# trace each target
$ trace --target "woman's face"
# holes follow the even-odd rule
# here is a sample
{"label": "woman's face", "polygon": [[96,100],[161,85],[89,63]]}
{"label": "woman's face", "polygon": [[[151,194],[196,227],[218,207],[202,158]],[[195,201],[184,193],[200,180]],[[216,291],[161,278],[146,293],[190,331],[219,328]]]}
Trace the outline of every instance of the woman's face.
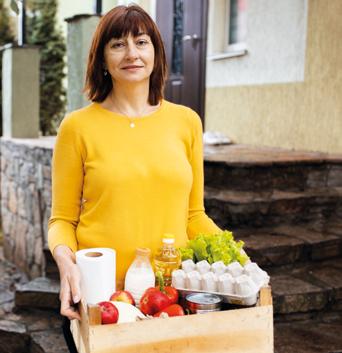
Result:
{"label": "woman's face", "polygon": [[144,81],[149,79],[154,67],[154,59],[155,53],[153,44],[149,35],[141,32],[138,36],[134,37],[130,33],[127,37],[118,39],[114,38],[109,41],[106,45],[104,51],[105,67],[108,71],[115,83],[116,82],[131,82],[131,83]]}

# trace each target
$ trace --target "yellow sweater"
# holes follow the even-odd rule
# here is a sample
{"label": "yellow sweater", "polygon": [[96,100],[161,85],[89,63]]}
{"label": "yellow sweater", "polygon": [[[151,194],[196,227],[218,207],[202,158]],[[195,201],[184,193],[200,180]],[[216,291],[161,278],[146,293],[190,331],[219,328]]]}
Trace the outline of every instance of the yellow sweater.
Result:
{"label": "yellow sweater", "polygon": [[176,246],[184,246],[188,239],[202,232],[214,233],[221,231],[205,213],[203,202],[203,154],[201,121],[197,114],[189,108],[163,100],[158,110],[147,116],[134,119],[135,127],[130,126],[132,119],[109,111],[94,103],[67,116],[60,125],[54,150],[52,166],[52,208],[48,234],[49,247],[52,252],[57,245],[63,244],[69,246],[74,252],[80,249],[95,247],[109,247],[115,249],[117,254],[117,279],[122,281],[130,264],[134,259],[136,247],[149,247],[154,253],[161,244],[161,238],[164,233],[173,233],[176,238]]}

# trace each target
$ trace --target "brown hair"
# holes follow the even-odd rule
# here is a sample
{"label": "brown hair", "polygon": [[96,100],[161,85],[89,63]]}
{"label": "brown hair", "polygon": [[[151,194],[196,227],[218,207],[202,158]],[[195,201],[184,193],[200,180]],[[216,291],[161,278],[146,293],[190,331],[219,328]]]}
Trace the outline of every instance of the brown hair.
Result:
{"label": "brown hair", "polygon": [[149,94],[148,102],[152,105],[156,105],[163,97],[163,91],[167,73],[167,66],[164,45],[159,31],[156,25],[149,15],[140,7],[136,5],[130,5],[128,6],[118,6],[114,8],[102,17],[96,29],[92,42],[89,54],[86,74],[85,91],[91,101],[98,102],[102,102],[107,96],[113,88],[112,80],[110,75],[104,75],[104,70],[103,66],[104,60],[104,49],[106,44],[113,38],[120,38],[125,37],[130,34],[135,37],[142,31],[150,36],[155,52],[155,56],[154,67],[150,77]]}

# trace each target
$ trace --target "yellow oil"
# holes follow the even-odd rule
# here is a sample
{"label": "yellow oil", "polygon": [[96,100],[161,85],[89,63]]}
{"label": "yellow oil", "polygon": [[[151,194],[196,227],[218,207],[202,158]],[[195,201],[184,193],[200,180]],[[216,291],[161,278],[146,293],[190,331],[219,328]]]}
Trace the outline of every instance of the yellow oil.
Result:
{"label": "yellow oil", "polygon": [[164,284],[167,286],[171,285],[172,277],[172,272],[180,267],[181,263],[181,257],[179,251],[171,245],[166,245],[164,244],[157,252],[154,257],[153,262],[155,273],[159,271],[162,273],[164,280]]}

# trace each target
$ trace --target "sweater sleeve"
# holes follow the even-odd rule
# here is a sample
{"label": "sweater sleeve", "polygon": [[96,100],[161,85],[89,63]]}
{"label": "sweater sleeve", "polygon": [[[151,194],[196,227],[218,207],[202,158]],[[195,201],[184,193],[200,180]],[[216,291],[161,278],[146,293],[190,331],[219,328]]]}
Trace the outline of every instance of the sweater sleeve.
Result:
{"label": "sweater sleeve", "polygon": [[81,139],[79,134],[73,125],[72,116],[67,116],[62,122],[59,128],[54,149],[52,161],[52,200],[51,215],[48,225],[48,242],[49,248],[52,253],[57,245],[67,245],[73,252],[77,251],[76,228],[78,223],[79,217],[83,186],[83,172],[84,148],[82,148]]}
{"label": "sweater sleeve", "polygon": [[204,207],[204,185],[203,150],[203,135],[202,124],[199,116],[194,112],[190,110],[192,115],[193,127],[193,131],[191,151],[191,162],[193,177],[193,183],[190,195],[189,204],[189,209],[187,233],[190,239],[201,233],[206,233],[210,234],[222,232],[222,230],[206,215]]}

